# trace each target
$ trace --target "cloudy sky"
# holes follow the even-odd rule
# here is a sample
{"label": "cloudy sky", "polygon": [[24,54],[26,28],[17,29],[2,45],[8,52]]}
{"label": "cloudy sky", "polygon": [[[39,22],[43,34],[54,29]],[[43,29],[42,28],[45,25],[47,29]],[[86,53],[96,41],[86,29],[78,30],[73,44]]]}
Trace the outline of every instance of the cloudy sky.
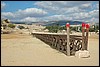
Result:
{"label": "cloudy sky", "polygon": [[11,20],[12,21],[21,21],[19,22],[23,21],[22,22],[26,21],[25,22],[46,21],[61,20],[77,20],[87,22],[85,21],[94,22],[99,22],[99,1],[2,1],[1,4],[1,19],[6,19],[6,18]]}

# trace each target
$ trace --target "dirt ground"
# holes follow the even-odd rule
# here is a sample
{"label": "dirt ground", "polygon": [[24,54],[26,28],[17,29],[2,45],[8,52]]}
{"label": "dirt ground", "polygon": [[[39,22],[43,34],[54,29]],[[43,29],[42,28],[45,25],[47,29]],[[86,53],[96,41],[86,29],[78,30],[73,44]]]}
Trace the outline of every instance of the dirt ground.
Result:
{"label": "dirt ground", "polygon": [[88,58],[78,58],[74,56],[67,56],[64,54],[54,49],[50,48],[50,46],[49,46],[43,42],[36,38],[31,35],[27,34],[1,34],[1,65],[4,66],[98,66],[99,64],[99,35],[93,35],[89,36],[89,47],[90,57]]}

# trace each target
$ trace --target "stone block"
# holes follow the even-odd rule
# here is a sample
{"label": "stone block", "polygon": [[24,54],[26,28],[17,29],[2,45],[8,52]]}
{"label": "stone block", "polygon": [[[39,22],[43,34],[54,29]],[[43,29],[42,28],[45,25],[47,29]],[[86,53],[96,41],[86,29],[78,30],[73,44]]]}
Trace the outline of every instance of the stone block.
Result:
{"label": "stone block", "polygon": [[81,51],[83,50],[80,50],[75,52],[75,56],[79,58],[89,58],[90,56],[90,55],[89,51],[85,50]]}

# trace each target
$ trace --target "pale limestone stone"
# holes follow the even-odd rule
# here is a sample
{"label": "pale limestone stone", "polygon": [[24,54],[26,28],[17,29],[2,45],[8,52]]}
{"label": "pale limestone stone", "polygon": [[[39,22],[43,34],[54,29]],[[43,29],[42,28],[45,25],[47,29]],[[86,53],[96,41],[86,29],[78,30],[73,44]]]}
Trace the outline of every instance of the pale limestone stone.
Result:
{"label": "pale limestone stone", "polygon": [[79,58],[86,58],[90,57],[90,55],[89,51],[85,50],[81,51],[83,50],[78,50],[80,51],[76,51],[75,56]]}

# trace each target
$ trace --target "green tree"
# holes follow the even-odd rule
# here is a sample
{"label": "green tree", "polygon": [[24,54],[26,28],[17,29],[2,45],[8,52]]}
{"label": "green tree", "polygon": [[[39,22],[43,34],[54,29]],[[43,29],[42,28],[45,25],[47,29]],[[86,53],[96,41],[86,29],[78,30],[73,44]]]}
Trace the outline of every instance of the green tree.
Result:
{"label": "green tree", "polygon": [[56,33],[58,32],[60,26],[56,25],[52,25],[54,26],[46,26],[45,30],[46,29],[50,30],[49,31],[49,32]]}
{"label": "green tree", "polygon": [[99,25],[96,25],[95,28],[95,32],[98,32],[99,28]]}
{"label": "green tree", "polygon": [[71,32],[72,31],[78,31],[76,29],[78,28],[76,27],[70,27]]}
{"label": "green tree", "polygon": [[8,24],[8,27],[13,28],[15,28],[15,25],[13,24]]}
{"label": "green tree", "polygon": [[94,32],[95,31],[94,28],[89,28],[89,32]]}
{"label": "green tree", "polygon": [[18,28],[21,29],[25,29],[25,27],[24,26],[20,26],[19,24]]}

